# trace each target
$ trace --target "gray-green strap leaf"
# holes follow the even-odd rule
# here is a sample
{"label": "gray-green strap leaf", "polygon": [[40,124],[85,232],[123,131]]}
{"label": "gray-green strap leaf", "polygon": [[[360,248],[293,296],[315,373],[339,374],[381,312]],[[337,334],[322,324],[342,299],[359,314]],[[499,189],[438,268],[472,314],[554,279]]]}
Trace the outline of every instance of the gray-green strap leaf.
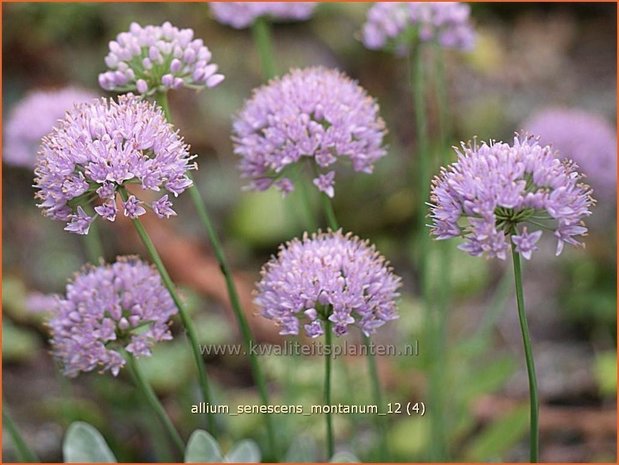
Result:
{"label": "gray-green strap leaf", "polygon": [[209,433],[203,430],[196,430],[191,435],[188,442],[185,454],[185,463],[206,463],[221,462],[224,460],[217,442]]}
{"label": "gray-green strap leaf", "polygon": [[90,424],[83,422],[74,422],[69,427],[66,434],[63,445],[63,451],[64,461],[68,463],[74,463],[78,462],[85,463],[116,463],[117,459],[112,452],[100,432]]}
{"label": "gray-green strap leaf", "polygon": [[252,440],[246,439],[248,440],[243,440],[237,443],[230,452],[226,455],[225,460],[226,462],[235,463],[259,463],[261,460],[261,453],[257,444]]}

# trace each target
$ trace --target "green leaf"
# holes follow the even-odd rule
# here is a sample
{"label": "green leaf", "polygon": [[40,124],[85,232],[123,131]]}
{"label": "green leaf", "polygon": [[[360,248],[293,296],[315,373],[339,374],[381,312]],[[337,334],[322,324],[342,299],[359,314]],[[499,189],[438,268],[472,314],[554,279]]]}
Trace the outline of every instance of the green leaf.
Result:
{"label": "green leaf", "polygon": [[259,463],[261,460],[261,453],[257,444],[252,440],[242,440],[234,446],[232,450],[226,455],[225,460],[226,462],[235,463]]}
{"label": "green leaf", "polygon": [[330,461],[332,463],[359,463],[360,461],[355,455],[349,452],[338,452],[334,454]]}
{"label": "green leaf", "polygon": [[513,410],[486,427],[473,441],[467,449],[465,455],[467,461],[473,461],[478,462],[490,460],[494,461],[515,445],[523,436],[527,430],[529,422],[529,408],[524,406]]}
{"label": "green leaf", "polygon": [[63,447],[64,462],[73,463],[79,462],[84,463],[117,463],[117,459],[112,452],[100,432],[90,424],[83,422],[74,422],[69,427],[64,440]]}
{"label": "green leaf", "polygon": [[191,435],[188,442],[185,454],[185,463],[205,463],[222,462],[223,458],[218,444],[214,438],[207,432],[203,430],[196,430]]}

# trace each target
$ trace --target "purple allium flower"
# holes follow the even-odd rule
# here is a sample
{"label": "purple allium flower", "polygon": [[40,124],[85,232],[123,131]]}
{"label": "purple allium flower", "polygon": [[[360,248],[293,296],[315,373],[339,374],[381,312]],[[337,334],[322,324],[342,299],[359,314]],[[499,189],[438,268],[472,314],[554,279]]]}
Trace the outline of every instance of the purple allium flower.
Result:
{"label": "purple allium flower", "polygon": [[171,216],[176,216],[177,214],[172,208],[172,202],[168,199],[168,195],[166,194],[158,200],[156,202],[152,203],[152,207],[155,214],[160,218],[168,218]]}
{"label": "purple allium flower", "polygon": [[396,300],[399,295],[400,278],[395,276],[385,260],[368,241],[362,241],[357,237],[337,231],[303,236],[302,240],[295,239],[280,248],[278,256],[271,259],[263,268],[261,281],[257,284],[257,296],[255,301],[264,317],[274,320],[281,328],[280,335],[299,334],[301,323],[309,337],[316,337],[324,333],[324,322],[327,318],[333,323],[333,332],[337,335],[347,334],[349,325],[357,325],[367,335],[374,333],[376,329],[388,321],[398,318],[396,311]]}
{"label": "purple allium flower", "polygon": [[54,126],[74,104],[89,101],[96,97],[95,93],[72,87],[46,91],[42,90],[33,91],[21,100],[11,111],[8,117],[4,132],[4,148],[2,158],[8,164],[19,166],[30,169],[34,167],[36,155],[42,138],[51,131]]}
{"label": "purple allium flower", "polygon": [[288,171],[295,168],[295,164],[308,159],[316,170],[315,184],[323,191],[333,194],[333,166],[338,159],[347,158],[355,171],[372,173],[374,162],[387,154],[382,144],[386,130],[384,122],[380,117],[377,103],[356,83],[339,71],[318,67],[294,70],[281,78],[273,80],[267,85],[257,89],[241,111],[233,125],[233,140],[236,154],[241,157],[240,166],[243,177],[251,180],[249,188],[261,191],[267,189],[280,178],[286,178],[286,190],[291,189],[292,182],[287,178]]}
{"label": "purple allium flower", "polygon": [[365,46],[370,49],[379,49],[391,47],[398,53],[405,53],[410,47],[413,40],[424,42],[434,41],[443,47],[467,51],[472,49],[474,45],[475,35],[469,19],[470,7],[466,3],[448,2],[377,2],[368,10],[366,22],[363,27],[362,34],[362,39]]}
{"label": "purple allium flower", "polygon": [[560,159],[550,146],[542,146],[535,138],[515,136],[513,145],[500,142],[483,143],[478,146],[462,145],[462,150],[457,150],[458,160],[445,169],[434,179],[431,200],[432,234],[438,239],[462,237],[465,242],[458,247],[474,256],[484,255],[505,259],[511,241],[525,258],[529,259],[543,230],[552,231],[558,240],[557,255],[561,253],[564,243],[580,245],[576,238],[588,232],[582,220],[591,214],[590,209],[594,204],[589,187],[580,182],[581,176],[577,171],[577,166],[570,161]]}
{"label": "purple allium flower", "polygon": [[26,297],[24,305],[27,311],[36,314],[41,314],[51,312],[56,306],[57,300],[57,296],[53,294],[46,294],[34,291],[29,293]]}
{"label": "purple allium flower", "polygon": [[237,29],[242,29],[251,26],[257,18],[265,16],[272,20],[279,21],[301,21],[309,19],[312,15],[318,2],[209,2],[211,10],[216,20],[221,23]]}
{"label": "purple allium flower", "polygon": [[[186,171],[197,168],[188,151],[188,147],[168,123],[158,106],[131,95],[119,97],[118,102],[101,98],[88,103],[76,105],[42,142],[35,169],[38,206],[43,209],[45,215],[55,220],[68,221],[67,230],[85,235],[97,215],[114,222],[117,213],[116,196],[119,187],[133,184],[158,193],[169,202],[165,190],[177,196],[192,184]],[[132,195],[122,209],[125,216],[135,218],[145,212],[142,202]],[[161,213],[162,199],[153,202],[156,213]],[[94,206],[95,212],[91,217],[84,209],[87,205]]]}
{"label": "purple allium flower", "polygon": [[557,108],[548,108],[534,115],[523,124],[525,130],[540,137],[542,143],[551,145],[561,156],[574,160],[579,166],[594,190],[598,199],[614,200],[616,195],[617,179],[616,175],[617,163],[617,141],[616,132],[613,126],[601,116],[577,109]]}
{"label": "purple allium flower", "polygon": [[102,372],[109,369],[115,377],[125,362],[122,351],[126,351],[137,357],[149,356],[151,347],[157,342],[172,339],[169,329],[170,318],[178,311],[155,269],[134,257],[125,257],[112,264],[84,268],[66,288],[66,296],[57,296],[49,326],[52,334],[51,342],[54,355],[62,362],[65,374],[70,377],[99,368]]}
{"label": "purple allium flower", "polygon": [[211,53],[202,40],[193,38],[194,33],[192,29],[179,29],[166,22],[159,26],[150,26],[143,27],[136,23],[131,23],[129,32],[120,33],[115,40],[110,42],[109,47],[110,52],[104,60],[109,70],[99,75],[99,83],[104,90],[121,92],[136,91],[141,94],[151,95],[155,93],[185,87],[196,89],[215,86],[225,79],[223,75],[217,73],[218,65],[210,63]]}

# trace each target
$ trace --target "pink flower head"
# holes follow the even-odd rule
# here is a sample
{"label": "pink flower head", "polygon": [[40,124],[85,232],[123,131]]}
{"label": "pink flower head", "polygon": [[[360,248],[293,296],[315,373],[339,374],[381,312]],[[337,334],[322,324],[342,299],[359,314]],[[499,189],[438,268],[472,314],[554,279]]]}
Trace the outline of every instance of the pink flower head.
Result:
{"label": "pink flower head", "polygon": [[[36,163],[35,180],[36,196],[45,215],[53,219],[68,222],[66,230],[85,235],[91,223],[98,215],[108,221],[114,221],[117,214],[116,196],[119,189],[131,185],[162,194],[161,198],[153,202],[155,211],[160,217],[162,212],[169,213],[171,206],[167,192],[177,196],[192,184],[186,173],[195,167],[187,146],[166,120],[160,108],[135,96],[119,96],[118,101],[102,99],[75,106],[43,141]],[[146,212],[142,201],[135,194],[130,197],[121,210],[124,215],[135,219]],[[86,206],[94,208],[94,214],[88,214]]]}

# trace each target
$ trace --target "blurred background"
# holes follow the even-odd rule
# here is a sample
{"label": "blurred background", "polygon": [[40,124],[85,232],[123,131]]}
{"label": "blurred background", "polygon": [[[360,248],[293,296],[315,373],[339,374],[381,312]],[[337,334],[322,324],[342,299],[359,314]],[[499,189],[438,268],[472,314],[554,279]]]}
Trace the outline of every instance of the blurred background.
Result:
{"label": "blurred background", "polygon": [[[7,122],[16,103],[33,90],[76,86],[104,95],[97,85],[109,41],[135,21],[143,25],[169,21],[179,27],[190,27],[205,41],[226,79],[219,87],[197,94],[185,89],[170,95],[175,124],[198,157],[197,184],[213,213],[259,343],[282,343],[273,324],[253,315],[251,292],[262,265],[282,242],[303,233],[302,220],[293,216],[278,192],[243,192],[230,139],[231,121],[253,89],[264,83],[250,30],[235,30],[215,23],[206,4],[23,3],[3,5],[3,121]],[[80,419],[97,426],[121,461],[154,461],[166,458],[157,424],[142,405],[126,373],[116,378],[91,373],[70,381],[62,376],[50,355],[44,312],[36,312],[37,295],[63,292],[67,280],[86,263],[86,255],[79,237],[63,232],[63,224],[43,218],[34,203],[31,170],[3,164],[3,401],[28,441],[44,461],[60,461],[62,438],[69,422]],[[381,357],[379,367],[387,402],[425,401],[432,356],[424,329],[409,234],[422,199],[416,198],[414,118],[407,60],[365,49],[358,37],[369,3],[322,3],[308,22],[273,25],[278,70],[320,64],[344,70],[377,99],[388,128],[389,155],[378,162],[374,175],[338,176],[335,209],[343,227],[374,242],[404,280],[399,320],[380,331],[376,340],[404,344],[419,341],[418,357]],[[509,140],[533,114],[549,106],[579,108],[599,115],[616,128],[616,4],[503,4],[472,4],[472,17],[478,36],[474,51],[446,54],[449,112],[454,128],[453,144],[474,138]],[[616,239],[615,196],[607,196],[594,210],[585,249],[568,249],[555,259],[553,240],[542,241],[539,252],[525,266],[525,293],[540,386],[542,461],[616,461]],[[528,389],[509,263],[473,258],[455,250],[451,253],[453,295],[448,317],[448,341],[442,374],[447,391],[444,426],[452,461],[528,461]],[[178,217],[164,222],[148,217],[147,226],[190,307],[204,343],[240,342],[219,271],[187,195],[176,201]],[[205,420],[188,409],[196,395],[191,354],[182,336],[161,344],[140,364],[185,438]],[[274,403],[321,403],[322,359],[263,356]],[[245,358],[213,355],[206,360],[220,404],[259,403]],[[426,417],[389,416],[389,438],[394,461],[425,461],[432,438]],[[284,415],[276,417],[280,438],[291,449],[289,459],[312,459],[298,451],[316,449],[323,437],[323,417]],[[337,416],[335,422],[338,445],[365,461],[375,457],[372,420],[366,416]],[[354,402],[371,402],[364,360],[349,357],[335,361],[334,401],[352,402],[349,386],[354,386]],[[146,254],[128,224],[117,223],[100,222],[108,261],[121,254]],[[245,437],[265,442],[260,416],[221,417],[223,447]],[[16,459],[10,436],[3,434],[3,461]],[[436,132],[436,110],[429,108],[430,130]]]}

